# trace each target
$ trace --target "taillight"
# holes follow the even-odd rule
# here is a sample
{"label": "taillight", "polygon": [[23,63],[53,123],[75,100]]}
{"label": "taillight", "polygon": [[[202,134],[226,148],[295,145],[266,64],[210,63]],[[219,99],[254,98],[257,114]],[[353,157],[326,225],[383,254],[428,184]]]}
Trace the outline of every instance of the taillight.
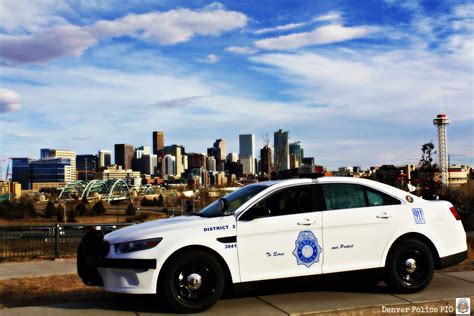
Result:
{"label": "taillight", "polygon": [[450,210],[453,215],[454,216],[456,220],[460,220],[461,219],[458,213],[454,207],[450,207]]}

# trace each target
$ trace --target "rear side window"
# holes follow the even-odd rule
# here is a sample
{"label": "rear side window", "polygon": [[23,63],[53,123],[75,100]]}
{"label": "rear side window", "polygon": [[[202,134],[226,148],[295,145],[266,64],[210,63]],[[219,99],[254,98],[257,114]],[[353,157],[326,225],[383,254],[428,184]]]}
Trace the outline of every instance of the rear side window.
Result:
{"label": "rear side window", "polygon": [[370,188],[355,184],[324,184],[323,187],[324,198],[327,210],[354,208],[373,206],[380,206],[401,204],[400,201],[386,194]]}
{"label": "rear side window", "polygon": [[368,187],[366,191],[367,193],[368,205],[370,206],[374,206],[393,205],[400,204],[402,203],[398,200],[384,193],[383,193],[369,188]]}
{"label": "rear side window", "polygon": [[323,186],[323,190],[325,198],[326,205],[326,209],[330,210],[339,209],[365,207],[367,206],[365,191],[363,187],[358,185],[348,184],[327,184]]}

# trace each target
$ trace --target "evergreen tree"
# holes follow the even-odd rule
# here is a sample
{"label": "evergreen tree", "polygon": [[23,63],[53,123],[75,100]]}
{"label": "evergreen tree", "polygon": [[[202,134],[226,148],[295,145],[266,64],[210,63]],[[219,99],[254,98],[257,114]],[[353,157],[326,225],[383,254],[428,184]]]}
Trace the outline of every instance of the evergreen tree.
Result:
{"label": "evergreen tree", "polygon": [[125,214],[128,216],[135,216],[136,214],[136,212],[137,208],[132,204],[134,203],[129,203],[129,204],[126,210]]}
{"label": "evergreen tree", "polygon": [[49,200],[46,206],[45,211],[45,217],[50,218],[57,215],[57,209],[54,203],[50,200]]}
{"label": "evergreen tree", "polygon": [[57,208],[57,222],[63,222],[64,220],[64,208],[60,203]]}
{"label": "evergreen tree", "polygon": [[141,205],[144,206],[149,206],[153,204],[145,197],[144,197],[141,202]]}
{"label": "evergreen tree", "polygon": [[160,194],[158,200],[158,206],[164,206],[164,200],[162,194]]}
{"label": "evergreen tree", "polygon": [[67,221],[70,222],[76,222],[76,215],[74,211],[72,210],[68,212],[67,215]]}
{"label": "evergreen tree", "polygon": [[89,210],[86,204],[82,201],[75,207],[75,215],[80,216],[84,216],[89,214]]}
{"label": "evergreen tree", "polygon": [[92,209],[96,216],[97,215],[104,215],[106,210],[102,200],[100,200],[96,203],[95,203]]}
{"label": "evergreen tree", "polygon": [[36,207],[35,206],[32,200],[28,200],[26,204],[26,210],[29,217],[36,217],[37,215]]}
{"label": "evergreen tree", "polygon": [[421,146],[422,156],[420,160],[418,165],[419,169],[414,173],[414,176],[418,181],[421,188],[421,196],[426,199],[433,199],[436,192],[438,188],[434,180],[433,156],[437,153],[434,149],[434,144],[431,142],[424,144]]}

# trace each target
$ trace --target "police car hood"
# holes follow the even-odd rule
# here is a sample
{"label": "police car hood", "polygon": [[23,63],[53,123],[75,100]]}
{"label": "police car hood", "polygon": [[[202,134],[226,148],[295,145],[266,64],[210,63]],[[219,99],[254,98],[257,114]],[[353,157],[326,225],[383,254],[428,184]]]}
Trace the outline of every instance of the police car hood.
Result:
{"label": "police car hood", "polygon": [[160,237],[160,233],[171,230],[176,230],[193,226],[205,225],[209,225],[213,223],[217,223],[222,221],[222,217],[208,218],[197,216],[178,216],[176,217],[156,220],[138,224],[119,229],[106,235],[104,239],[112,244],[137,240]]}

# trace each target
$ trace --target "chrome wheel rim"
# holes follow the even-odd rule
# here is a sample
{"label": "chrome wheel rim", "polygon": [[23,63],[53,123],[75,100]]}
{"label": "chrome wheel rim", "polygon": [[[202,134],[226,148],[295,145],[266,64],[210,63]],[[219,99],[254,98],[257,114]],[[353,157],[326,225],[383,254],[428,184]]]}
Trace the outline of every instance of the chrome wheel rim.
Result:
{"label": "chrome wheel rim", "polygon": [[429,265],[427,256],[419,247],[411,246],[404,249],[400,254],[397,261],[397,272],[399,277],[404,283],[410,287],[415,287],[420,285],[424,282],[427,277],[429,273]]}
{"label": "chrome wheel rim", "polygon": [[187,304],[202,304],[209,300],[216,291],[217,285],[217,280],[215,275],[205,263],[196,261],[183,264],[178,268],[174,278],[174,284],[178,299]]}

